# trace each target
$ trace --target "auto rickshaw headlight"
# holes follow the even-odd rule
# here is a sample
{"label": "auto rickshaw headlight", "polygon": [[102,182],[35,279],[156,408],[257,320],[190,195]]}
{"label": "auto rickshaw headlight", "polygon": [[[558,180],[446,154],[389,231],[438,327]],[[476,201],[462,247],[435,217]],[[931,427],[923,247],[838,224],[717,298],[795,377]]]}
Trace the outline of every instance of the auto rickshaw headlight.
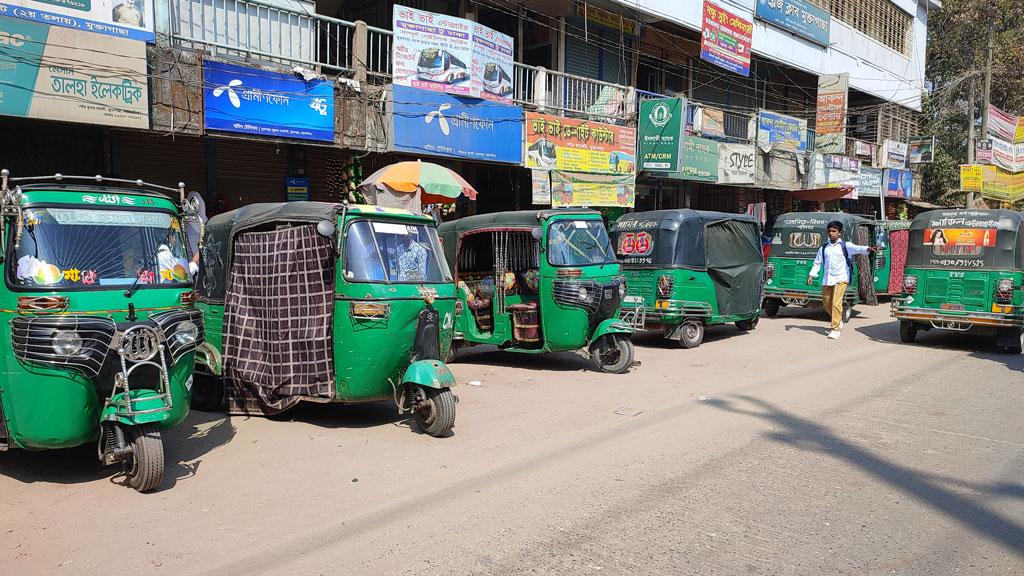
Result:
{"label": "auto rickshaw headlight", "polygon": [[58,330],[54,332],[52,346],[55,353],[62,356],[73,356],[78,354],[82,351],[83,343],[81,336],[75,330]]}
{"label": "auto rickshaw headlight", "polygon": [[189,345],[195,343],[198,337],[199,329],[192,321],[186,320],[178,324],[173,336],[173,337],[180,345]]}

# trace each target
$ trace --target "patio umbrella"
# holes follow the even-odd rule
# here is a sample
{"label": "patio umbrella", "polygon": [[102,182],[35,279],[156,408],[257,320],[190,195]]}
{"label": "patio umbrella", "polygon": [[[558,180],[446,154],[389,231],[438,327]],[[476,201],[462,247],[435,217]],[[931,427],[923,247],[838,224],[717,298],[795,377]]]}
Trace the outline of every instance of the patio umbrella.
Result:
{"label": "patio umbrella", "polygon": [[477,192],[466,180],[452,170],[436,164],[417,160],[396,163],[381,168],[365,179],[359,188],[372,186],[381,191],[388,189],[393,192],[413,194],[420,191],[422,204],[451,204],[463,193],[471,200],[476,200]]}

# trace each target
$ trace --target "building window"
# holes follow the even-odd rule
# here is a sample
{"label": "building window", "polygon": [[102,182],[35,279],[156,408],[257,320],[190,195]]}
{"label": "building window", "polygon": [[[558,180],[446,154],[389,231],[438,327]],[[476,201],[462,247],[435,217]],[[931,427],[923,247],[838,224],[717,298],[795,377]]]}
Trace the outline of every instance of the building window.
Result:
{"label": "building window", "polygon": [[888,0],[810,0],[814,3],[828,10],[831,16],[848,24],[900,54],[908,55],[911,50],[911,33],[913,20],[910,15],[901,10]]}

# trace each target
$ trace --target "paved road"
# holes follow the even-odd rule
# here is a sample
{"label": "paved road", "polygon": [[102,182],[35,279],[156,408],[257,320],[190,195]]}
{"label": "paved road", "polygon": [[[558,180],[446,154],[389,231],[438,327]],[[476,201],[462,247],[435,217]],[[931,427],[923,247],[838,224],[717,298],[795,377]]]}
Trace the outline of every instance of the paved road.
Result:
{"label": "paved road", "polygon": [[699,350],[676,350],[656,336],[638,337],[638,366],[626,376],[597,374],[578,355],[514,356],[484,349],[465,351],[453,368],[460,382],[480,380],[481,386],[462,386],[455,436],[440,440],[417,435],[386,404],[345,407],[312,405],[297,410],[288,422],[197,412],[167,438],[169,478],[158,494],[137,495],[95,465],[93,450],[0,454],[0,565],[4,574],[735,574],[1024,574],[1024,358],[995,354],[986,340],[927,333],[918,347],[896,344],[896,327],[881,307],[863,309],[836,343],[824,338],[825,320],[812,311],[787,310],[745,335],[728,326],[710,331]]}

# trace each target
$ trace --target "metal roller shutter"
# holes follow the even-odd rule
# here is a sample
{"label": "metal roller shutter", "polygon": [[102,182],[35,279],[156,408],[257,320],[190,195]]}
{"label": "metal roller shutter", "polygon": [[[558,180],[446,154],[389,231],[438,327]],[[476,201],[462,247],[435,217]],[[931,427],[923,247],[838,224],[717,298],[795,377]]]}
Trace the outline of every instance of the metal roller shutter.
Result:
{"label": "metal roller shutter", "polygon": [[341,202],[345,198],[338,183],[340,179],[333,175],[340,174],[342,166],[346,165],[353,153],[341,149],[315,146],[307,146],[305,150],[305,174],[310,180],[310,199],[315,201],[334,202]]}
{"label": "metal roller shutter", "polygon": [[620,34],[601,28],[591,23],[587,29],[586,36],[593,41],[587,42],[584,38],[584,20],[578,17],[569,17],[567,21],[567,33],[565,43],[565,72],[587,78],[620,84],[629,84],[628,71],[630,67],[631,51],[629,47],[631,43],[630,38],[623,38],[620,45]]}
{"label": "metal roller shutter", "polygon": [[113,131],[111,135],[111,145],[115,160],[115,169],[122,178],[141,179],[154,184],[173,187],[179,182],[184,182],[188,191],[199,191],[207,200],[207,176],[206,143],[201,137],[177,136],[173,138],[150,132],[129,132]]}
{"label": "metal roller shutter", "polygon": [[103,127],[4,117],[0,119],[0,163],[15,176],[36,176],[60,173],[70,175],[89,176],[105,173]]}
{"label": "metal roller shutter", "polygon": [[240,140],[214,139],[216,163],[215,167],[216,189],[217,195],[227,201],[229,210],[243,205],[260,202],[281,202],[286,200],[285,182],[287,175],[288,153],[286,144],[280,144]]}

